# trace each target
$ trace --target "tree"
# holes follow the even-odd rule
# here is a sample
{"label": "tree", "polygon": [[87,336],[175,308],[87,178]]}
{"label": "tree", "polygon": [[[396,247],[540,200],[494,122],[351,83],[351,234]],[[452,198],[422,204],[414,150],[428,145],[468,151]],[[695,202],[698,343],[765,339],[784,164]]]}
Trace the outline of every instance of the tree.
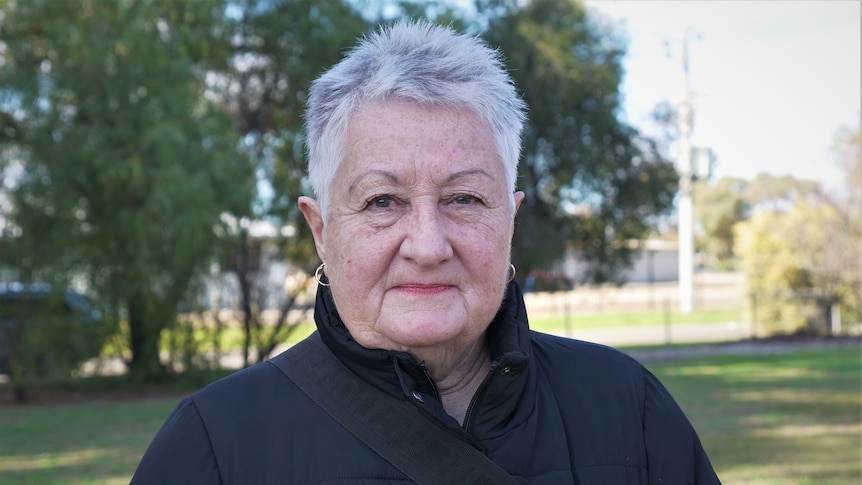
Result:
{"label": "tree", "polygon": [[797,179],[791,176],[774,176],[763,172],[750,181],[732,177],[725,177],[714,182],[707,180],[698,180],[694,186],[694,198],[695,216],[699,224],[698,247],[700,251],[714,260],[714,265],[722,269],[732,269],[736,262],[736,255],[734,251],[735,225],[750,218],[753,210],[787,211],[793,207],[797,200],[808,198],[822,199],[817,182]]}
{"label": "tree", "polygon": [[778,211],[789,209],[799,199],[818,195],[820,191],[818,185],[815,181],[798,179],[788,175],[776,176],[765,173],[759,173],[752,181],[748,183],[745,197],[753,208],[757,208]]}
{"label": "tree", "polygon": [[251,171],[236,154],[237,140],[227,115],[203,97],[206,62],[218,65],[217,52],[212,52],[220,8],[208,2],[102,2],[94,0],[62,1],[7,2],[0,35],[4,42],[0,106],[5,122],[4,148],[15,150],[22,170],[11,191],[11,220],[20,234],[4,246],[3,261],[16,267],[25,278],[61,280],[73,275],[86,281],[115,321],[124,315],[128,325],[131,373],[137,380],[157,380],[164,374],[159,358],[159,333],[173,322],[177,306],[201,266],[210,260],[217,241],[214,230],[223,211],[248,206]]}
{"label": "tree", "polygon": [[781,211],[763,210],[757,211],[750,220],[738,224],[736,230],[737,246],[736,251],[740,258],[742,270],[746,275],[754,306],[754,317],[761,333],[788,333],[806,329],[820,333],[828,332],[832,304],[841,304],[846,314],[859,318],[860,303],[858,289],[860,284],[859,261],[862,256],[862,237],[847,232],[844,218],[834,205],[816,200],[798,199],[790,209]]}
{"label": "tree", "polygon": [[845,184],[843,197],[839,196],[835,198],[836,203],[840,205],[850,220],[857,234],[862,235],[862,128],[858,127],[855,130],[847,126],[843,126],[836,133],[833,145],[833,155],[842,173]]}
{"label": "tree", "polygon": [[731,177],[724,177],[712,184],[709,180],[698,180],[694,185],[693,195],[696,221],[698,221],[702,232],[698,238],[699,251],[713,257],[717,267],[723,269],[732,269],[735,263],[734,244],[734,226],[738,223],[747,219],[750,215],[751,205],[747,199],[748,182],[742,179]]}
{"label": "tree", "polygon": [[306,287],[300,284],[287,294],[275,324],[264,324],[261,315],[261,240],[256,240],[249,231],[251,221],[264,221],[290,230],[288,235],[277,234],[270,237],[269,247],[300,270],[310,275],[318,264],[311,235],[296,205],[298,196],[309,192],[303,184],[306,164],[302,127],[307,87],[317,75],[340,59],[342,53],[370,26],[350,3],[339,0],[242,0],[225,2],[224,7],[231,12],[225,23],[229,44],[225,46],[229,59],[227,69],[210,72],[209,91],[232,117],[236,131],[242,140],[242,155],[255,171],[257,182],[254,202],[237,213],[242,223],[232,226],[226,268],[236,275],[240,290],[239,298],[245,335],[244,362],[248,364],[265,358],[295,327],[286,323],[287,314]]}
{"label": "tree", "polygon": [[823,333],[830,331],[833,305],[840,309],[841,318],[854,322],[862,321],[862,208],[859,203],[862,198],[862,159],[859,155],[862,137],[858,130],[842,129],[836,137],[835,155],[845,173],[846,193],[825,191],[812,181],[798,180],[790,176],[776,177],[760,173],[746,188],[746,197],[754,212],[752,218],[736,225],[736,249],[741,268],[746,274],[756,308],[756,318],[766,331],[794,331],[805,329]]}
{"label": "tree", "polygon": [[830,246],[841,258],[837,260],[844,277],[844,281],[847,286],[847,297],[842,308],[842,314],[847,313],[848,321],[862,323],[862,127],[858,126],[854,129],[844,125],[836,133],[833,152],[836,161],[844,175],[845,190],[843,195],[829,197],[830,202],[840,215],[839,225],[833,232],[839,236],[835,244]]}
{"label": "tree", "polygon": [[623,42],[614,32],[592,20],[580,3],[573,0],[534,0],[522,6],[522,2],[486,0],[478,2],[479,10],[488,16],[486,38],[505,53],[507,65],[530,110],[517,186],[527,194],[519,212],[513,246],[513,259],[521,275],[559,260],[566,249],[574,249],[587,266],[582,279],[598,283],[621,282],[621,270],[630,265],[636,250],[627,242],[640,239],[648,233],[657,217],[671,210],[678,180],[674,167],[659,154],[656,144],[619,120],[620,98],[619,91],[622,75],[621,59],[625,53]]}

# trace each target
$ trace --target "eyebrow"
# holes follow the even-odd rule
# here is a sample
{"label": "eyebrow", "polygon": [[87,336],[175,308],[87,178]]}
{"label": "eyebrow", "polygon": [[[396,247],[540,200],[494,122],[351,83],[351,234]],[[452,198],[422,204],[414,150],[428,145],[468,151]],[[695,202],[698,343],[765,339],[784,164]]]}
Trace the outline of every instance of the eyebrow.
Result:
{"label": "eyebrow", "polygon": [[[399,183],[399,178],[394,173],[383,170],[369,170],[355,179],[348,188],[348,192],[353,192],[355,188],[359,185],[362,180],[370,177],[379,176],[394,184]],[[451,183],[460,179],[474,175],[478,175],[483,176],[494,181],[494,177],[486,171],[481,169],[469,169],[454,173],[448,176],[445,181],[447,183]]]}
{"label": "eyebrow", "polygon": [[359,176],[352,182],[348,188],[348,193],[353,193],[355,189],[360,183],[364,179],[375,176],[379,176],[386,179],[393,184],[398,183],[398,177],[393,173],[388,171],[382,170],[370,170],[365,172]]}
{"label": "eyebrow", "polygon": [[452,182],[457,180],[457,179],[473,175],[480,175],[490,179],[494,181],[494,177],[491,174],[484,170],[480,169],[471,169],[454,173],[447,177],[446,182]]}

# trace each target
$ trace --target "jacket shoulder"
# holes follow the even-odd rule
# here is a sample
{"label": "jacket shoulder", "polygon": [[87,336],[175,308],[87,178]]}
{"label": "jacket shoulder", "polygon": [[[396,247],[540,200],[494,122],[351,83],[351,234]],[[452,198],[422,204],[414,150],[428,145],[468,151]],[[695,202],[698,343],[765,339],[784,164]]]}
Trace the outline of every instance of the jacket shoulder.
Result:
{"label": "jacket shoulder", "polygon": [[575,372],[582,374],[586,372],[597,375],[601,375],[616,379],[624,378],[640,380],[644,378],[645,369],[638,361],[629,355],[617,349],[600,344],[546,334],[533,331],[531,337],[531,357],[537,361],[542,367],[569,375]]}
{"label": "jacket shoulder", "polygon": [[[531,358],[537,380],[537,388],[558,403],[564,415],[585,419],[595,427],[594,431],[599,435],[613,428],[630,431],[639,431],[642,427],[646,394],[645,380],[649,374],[642,365],[633,358],[622,352],[603,345],[537,333],[532,337]],[[626,435],[625,439],[634,438]]]}
{"label": "jacket shoulder", "polygon": [[218,403],[232,403],[236,401],[251,404],[252,400],[248,399],[249,393],[253,394],[267,391],[271,392],[275,390],[284,391],[286,387],[292,387],[290,383],[277,368],[268,362],[264,362],[239,370],[208,385],[193,393],[189,398],[197,404],[207,406]]}
{"label": "jacket shoulder", "polygon": [[[539,379],[549,384],[547,388],[564,415],[576,417],[577,425],[571,419],[567,424],[572,426],[572,433],[584,437],[589,445],[578,450],[575,456],[590,457],[582,461],[594,464],[602,462],[603,456],[595,455],[597,449],[607,450],[608,456],[617,450],[625,450],[625,456],[648,467],[649,482],[711,484],[719,483],[694,429],[669,392],[656,377],[634,358],[618,350],[602,345],[534,332],[531,348]],[[591,473],[597,469],[588,467]]]}

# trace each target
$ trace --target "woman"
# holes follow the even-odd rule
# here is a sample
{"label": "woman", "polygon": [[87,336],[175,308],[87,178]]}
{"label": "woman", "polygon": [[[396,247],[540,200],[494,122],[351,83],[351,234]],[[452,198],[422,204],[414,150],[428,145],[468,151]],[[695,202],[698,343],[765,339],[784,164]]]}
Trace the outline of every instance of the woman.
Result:
{"label": "woman", "polygon": [[[444,475],[451,457],[443,455],[412,475],[334,415],[299,383],[304,372],[290,374],[290,369],[330,351],[350,382],[417,412],[413,420],[445,431],[447,442],[438,449],[466,445],[519,483],[719,483],[693,429],[665,389],[650,373],[626,355],[602,346],[530,332],[522,298],[509,260],[514,217],[525,194],[514,191],[524,108],[496,52],[478,40],[428,23],[399,23],[368,36],[339,63],[312,84],[307,111],[309,179],[317,199],[301,196],[298,203],[313,234],[321,261],[315,317],[318,331],[308,339],[322,346],[297,358],[295,348],[269,362],[238,372],[199,391],[180,403],[153,441],[138,468],[132,483],[386,483],[435,482],[433,469]],[[410,427],[385,411],[369,425],[390,428]]]}

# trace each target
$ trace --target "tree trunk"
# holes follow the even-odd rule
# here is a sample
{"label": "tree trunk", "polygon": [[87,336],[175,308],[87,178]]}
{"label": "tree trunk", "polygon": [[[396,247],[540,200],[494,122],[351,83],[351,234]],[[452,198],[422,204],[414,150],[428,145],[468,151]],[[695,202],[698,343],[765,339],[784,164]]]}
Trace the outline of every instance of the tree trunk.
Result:
{"label": "tree trunk", "polygon": [[149,322],[145,304],[142,297],[137,296],[129,298],[128,307],[128,321],[130,333],[130,349],[132,356],[128,366],[130,378],[135,382],[161,382],[168,376],[160,361],[159,349],[160,327]]}
{"label": "tree trunk", "polygon": [[243,315],[244,340],[243,351],[243,368],[248,367],[250,362],[250,349],[252,345],[252,318],[251,295],[251,284],[250,280],[251,276],[252,268],[251,260],[252,256],[247,232],[243,231],[240,236],[239,244],[234,265],[240,288],[240,304]]}

